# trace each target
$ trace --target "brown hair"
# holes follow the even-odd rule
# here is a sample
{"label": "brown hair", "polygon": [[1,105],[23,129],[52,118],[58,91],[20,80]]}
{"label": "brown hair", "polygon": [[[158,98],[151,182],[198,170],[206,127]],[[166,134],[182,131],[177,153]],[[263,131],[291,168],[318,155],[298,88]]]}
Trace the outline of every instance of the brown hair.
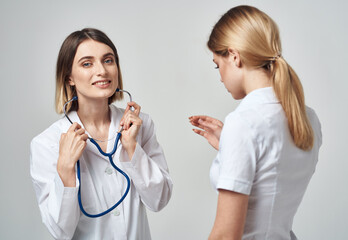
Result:
{"label": "brown hair", "polygon": [[268,70],[272,77],[272,85],[275,93],[283,108],[287,118],[290,132],[296,146],[304,150],[308,150],[312,149],[314,141],[313,131],[307,116],[303,89],[300,81],[296,73],[281,55],[281,45],[278,28],[275,22],[266,14],[255,7],[247,6],[238,6],[231,9],[223,15],[213,28],[207,44],[209,49],[216,54],[222,56],[226,56],[229,54],[228,49],[234,49],[239,52],[242,63],[249,67],[258,68],[264,68]]}
{"label": "brown hair", "polygon": [[[75,86],[70,86],[69,81],[69,77],[71,73],[72,69],[73,62],[78,46],[84,41],[89,39],[94,40],[107,45],[113,50],[118,71],[118,88],[123,89],[122,77],[119,63],[119,59],[116,48],[112,42],[105,33],[97,29],[90,28],[86,28],[79,31],[76,31],[70,34],[64,41],[60,49],[58,56],[56,70],[56,87],[55,104],[56,112],[60,114],[63,113],[63,107],[66,102],[76,95]],[[123,92],[115,92],[108,100],[109,104],[117,100],[123,99]],[[72,111],[78,109],[78,101],[72,101],[67,107],[66,112]]]}

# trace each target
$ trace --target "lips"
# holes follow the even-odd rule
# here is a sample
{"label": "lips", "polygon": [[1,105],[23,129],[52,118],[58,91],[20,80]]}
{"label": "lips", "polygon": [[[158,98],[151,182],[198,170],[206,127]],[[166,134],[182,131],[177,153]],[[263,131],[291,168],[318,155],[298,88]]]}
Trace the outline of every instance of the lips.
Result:
{"label": "lips", "polygon": [[112,82],[109,80],[101,80],[99,81],[93,82],[92,85],[101,86],[106,85]]}

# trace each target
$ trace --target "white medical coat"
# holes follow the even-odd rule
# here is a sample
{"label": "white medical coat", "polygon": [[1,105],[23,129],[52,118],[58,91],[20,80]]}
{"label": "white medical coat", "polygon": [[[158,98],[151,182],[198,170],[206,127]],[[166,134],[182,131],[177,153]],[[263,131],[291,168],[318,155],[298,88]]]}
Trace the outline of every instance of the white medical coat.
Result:
{"label": "white medical coat", "polygon": [[[121,143],[113,157],[115,164],[128,174],[131,180],[130,190],[124,201],[113,211],[99,218],[89,218],[82,214],[78,205],[78,188],[81,184],[82,203],[87,212],[93,214],[99,213],[111,207],[120,199],[126,188],[127,184],[126,179],[110,165],[108,158],[101,155],[96,147],[89,141],[80,159],[81,183],[76,178],[76,187],[70,188],[64,186],[57,172],[57,162],[59,154],[59,141],[62,133],[66,133],[71,124],[66,118],[60,119],[43,132],[34,138],[31,143],[30,171],[43,222],[55,239],[95,239],[146,240],[151,239],[146,212],[146,208],[155,211],[161,210],[168,202],[171,196],[172,188],[172,182],[170,178],[166,161],[162,149],[156,139],[153,122],[147,114],[140,113],[140,118],[144,120],[137,137],[137,145],[132,159],[130,160]],[[109,130],[109,138],[115,136],[124,111],[110,104],[111,116],[111,122]],[[78,123],[84,128],[76,112],[72,111],[68,114],[72,121]],[[115,138],[108,142],[107,153],[113,149]]]}
{"label": "white medical coat", "polygon": [[321,128],[320,123],[313,109],[307,108],[307,114],[314,132],[314,145],[312,150],[304,151],[296,147],[289,132],[287,119],[281,105],[275,95],[272,87],[256,89],[248,94],[241,102],[237,109],[226,117],[219,144],[219,152],[212,165],[210,172],[211,181],[215,189],[224,189],[249,195],[249,201],[244,231],[243,240],[284,240],[297,239],[292,230],[293,219],[317,164],[319,148],[322,142]]}

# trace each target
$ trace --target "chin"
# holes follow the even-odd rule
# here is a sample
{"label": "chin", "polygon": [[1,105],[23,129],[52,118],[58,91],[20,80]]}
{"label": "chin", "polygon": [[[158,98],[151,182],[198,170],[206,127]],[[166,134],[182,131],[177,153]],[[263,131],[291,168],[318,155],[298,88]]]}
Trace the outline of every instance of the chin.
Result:
{"label": "chin", "polygon": [[243,99],[246,95],[245,94],[237,93],[232,93],[230,92],[232,96],[235,100],[239,100]]}

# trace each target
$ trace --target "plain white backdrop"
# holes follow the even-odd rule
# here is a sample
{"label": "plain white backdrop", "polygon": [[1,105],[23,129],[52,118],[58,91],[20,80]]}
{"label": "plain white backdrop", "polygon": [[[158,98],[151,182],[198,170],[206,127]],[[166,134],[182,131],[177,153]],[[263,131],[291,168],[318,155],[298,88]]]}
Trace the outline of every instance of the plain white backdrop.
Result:
{"label": "plain white backdrop", "polygon": [[[0,239],[52,239],[42,223],[29,173],[29,144],[31,139],[60,117],[54,112],[55,70],[56,60],[60,46],[67,35],[74,31],[87,27],[99,28],[109,36],[118,49],[125,89],[130,91],[143,110],[151,115],[156,125],[158,139],[164,149],[174,185],[172,198],[167,207],[158,213],[148,212],[153,240],[185,240],[206,239],[214,222],[217,196],[209,181],[209,168],[216,153],[206,141],[192,132],[188,117],[195,114],[211,115],[221,120],[238,105],[224,88],[206,45],[209,34],[213,26],[223,13],[235,5],[246,4],[256,6],[271,16],[280,28],[284,57],[300,76],[304,87],[307,105],[315,109],[322,123],[323,144],[317,169],[294,221],[294,231],[300,239],[310,240],[347,239],[348,233],[348,162],[347,154],[348,114],[347,79],[346,72],[348,61],[347,2],[338,0],[324,1],[284,1],[274,0],[252,1],[184,1],[136,0],[130,1],[114,0],[102,1],[0,0],[0,67],[1,79],[0,98],[1,116],[0,120],[1,132],[0,138],[1,150],[0,185]],[[122,108],[125,103],[115,103]]]}

